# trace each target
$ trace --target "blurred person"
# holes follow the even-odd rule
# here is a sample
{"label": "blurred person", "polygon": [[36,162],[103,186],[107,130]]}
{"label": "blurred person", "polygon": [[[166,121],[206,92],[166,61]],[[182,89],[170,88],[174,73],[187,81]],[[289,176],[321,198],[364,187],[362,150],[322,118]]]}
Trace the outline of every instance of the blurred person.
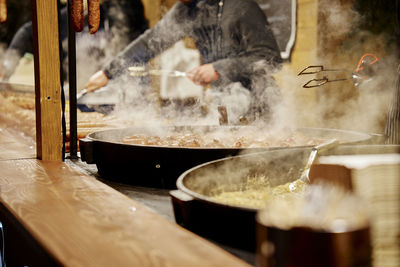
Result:
{"label": "blurred person", "polygon": [[[148,23],[144,15],[144,8],[141,0],[102,0],[100,8],[100,26],[97,36],[105,35],[105,38],[111,40],[106,46],[100,49],[115,49],[114,55],[142,33],[148,28]],[[20,60],[26,52],[33,54],[33,41],[32,22],[30,21],[22,25],[13,37],[4,56],[3,62],[0,67],[0,79],[7,81],[15,71]],[[66,58],[68,48],[66,42],[68,36],[67,21],[67,6],[61,9],[59,18],[61,27],[60,32],[60,37],[63,42],[63,48],[64,58]],[[100,48],[91,47],[94,49],[88,49],[88,56],[97,56],[105,53],[98,50]],[[86,27],[82,34],[78,32],[77,41],[81,37],[89,34],[88,30]],[[111,48],[110,42],[114,47]],[[118,41],[113,42],[114,39]]]}
{"label": "blurred person", "polygon": [[[253,95],[252,100],[263,95],[266,87],[275,88],[272,94],[279,96],[271,74],[275,70],[279,68],[282,61],[279,48],[264,14],[256,2],[252,0],[179,0],[153,28],[148,30],[138,38],[132,42],[116,57],[105,65],[89,79],[86,89],[91,92],[107,85],[110,80],[125,74],[127,67],[145,64],[180,40],[185,37],[192,37],[201,56],[202,63],[203,64],[189,71],[189,78],[196,84],[204,86],[209,85],[220,90],[226,87],[232,88],[232,83],[239,84]],[[262,81],[263,85],[258,90],[254,82],[257,76],[268,77]],[[253,111],[267,109],[258,105]]]}

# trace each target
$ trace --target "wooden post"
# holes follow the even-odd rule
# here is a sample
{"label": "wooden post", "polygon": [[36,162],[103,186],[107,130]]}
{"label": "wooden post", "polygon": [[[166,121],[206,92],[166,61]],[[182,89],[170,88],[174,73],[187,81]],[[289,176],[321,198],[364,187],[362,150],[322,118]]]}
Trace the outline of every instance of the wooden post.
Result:
{"label": "wooden post", "polygon": [[56,0],[32,0],[32,20],[33,30],[34,52],[35,82],[36,122],[37,158],[44,160],[62,161],[61,99],[60,84],[60,65],[59,36],[57,2]]}

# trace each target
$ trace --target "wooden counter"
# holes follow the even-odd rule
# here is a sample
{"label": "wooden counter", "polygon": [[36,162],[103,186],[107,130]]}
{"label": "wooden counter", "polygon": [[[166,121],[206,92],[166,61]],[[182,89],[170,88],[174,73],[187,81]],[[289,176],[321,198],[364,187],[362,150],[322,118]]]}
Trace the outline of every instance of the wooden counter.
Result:
{"label": "wooden counter", "polygon": [[5,259],[8,266],[124,266],[248,266],[248,264],[216,246],[169,221],[133,200],[95,179],[80,172],[64,163],[39,161],[33,157],[28,145],[24,145],[17,137],[0,131],[0,144],[3,149],[0,150],[0,219],[3,223],[5,234]]}

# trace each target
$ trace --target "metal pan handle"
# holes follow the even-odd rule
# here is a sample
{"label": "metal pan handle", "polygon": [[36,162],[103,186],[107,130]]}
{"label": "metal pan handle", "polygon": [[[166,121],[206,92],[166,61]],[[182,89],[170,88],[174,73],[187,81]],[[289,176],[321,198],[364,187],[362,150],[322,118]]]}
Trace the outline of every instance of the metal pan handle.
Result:
{"label": "metal pan handle", "polygon": [[94,155],[93,150],[93,144],[94,146],[93,140],[86,138],[82,138],[80,139],[79,140],[79,144],[81,159],[84,162],[91,164],[95,163]]}
{"label": "metal pan handle", "polygon": [[180,190],[173,190],[169,192],[169,193],[171,197],[176,222],[180,225],[184,227],[186,227],[190,225],[190,224],[189,220],[193,202],[194,202],[194,198]]}

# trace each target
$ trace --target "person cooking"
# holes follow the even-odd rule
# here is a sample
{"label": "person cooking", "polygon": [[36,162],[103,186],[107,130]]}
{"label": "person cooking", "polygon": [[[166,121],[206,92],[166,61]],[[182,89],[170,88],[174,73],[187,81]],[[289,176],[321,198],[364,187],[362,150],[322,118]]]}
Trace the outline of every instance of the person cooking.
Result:
{"label": "person cooking", "polygon": [[200,53],[203,64],[189,71],[189,78],[195,83],[201,85],[211,85],[215,87],[222,88],[228,84],[238,82],[245,88],[251,91],[253,78],[256,69],[255,64],[263,63],[272,67],[279,67],[282,61],[279,48],[264,14],[256,2],[252,0],[180,0],[171,9],[153,28],[148,30],[138,38],[132,42],[115,58],[107,64],[99,71],[92,75],[86,87],[87,91],[92,92],[108,84],[110,79],[115,79],[126,71],[129,66],[144,64],[170,47],[175,43],[185,37],[192,37]]}

